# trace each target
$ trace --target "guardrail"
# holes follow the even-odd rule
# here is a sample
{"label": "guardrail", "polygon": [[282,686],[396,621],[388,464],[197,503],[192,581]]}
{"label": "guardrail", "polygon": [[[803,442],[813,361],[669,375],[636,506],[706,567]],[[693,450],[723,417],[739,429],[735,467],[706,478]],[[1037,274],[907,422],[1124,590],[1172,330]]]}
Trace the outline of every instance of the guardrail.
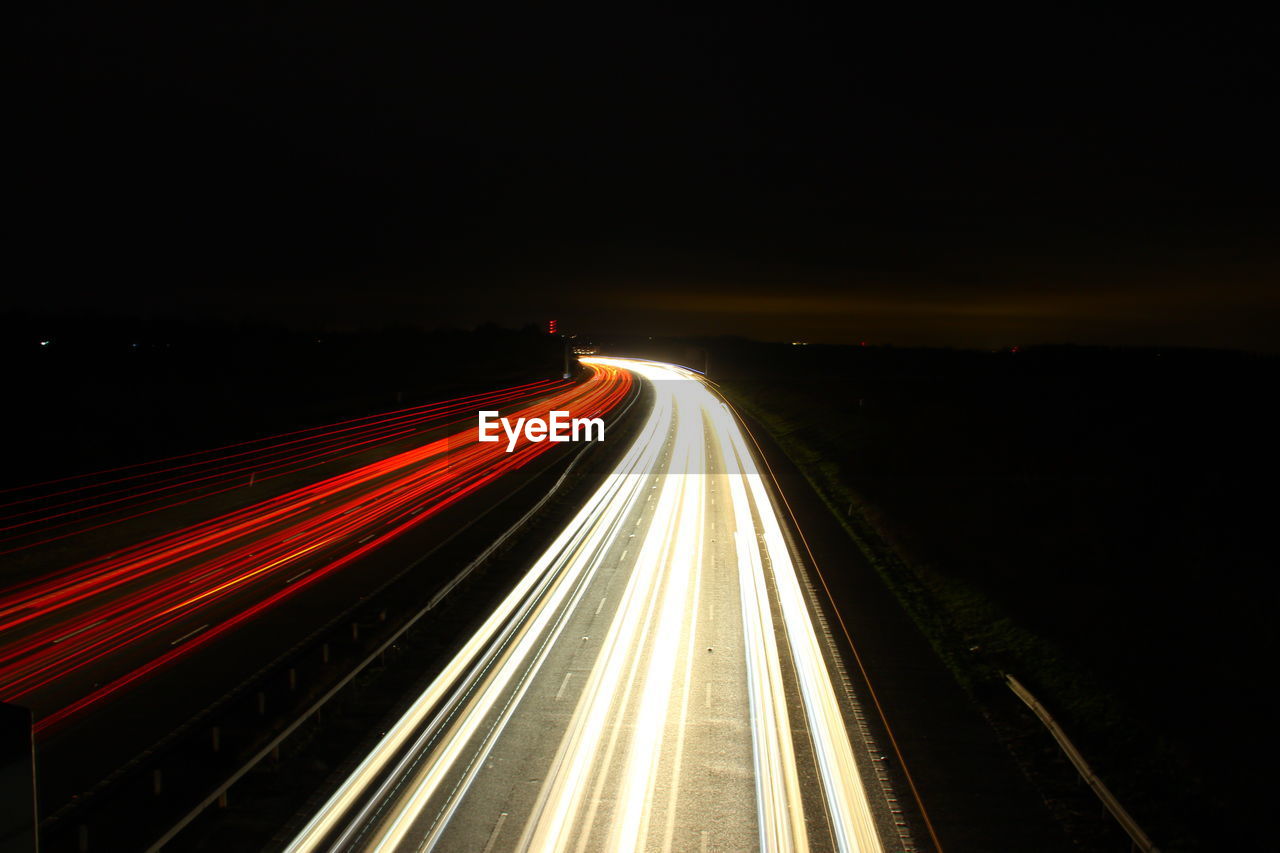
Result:
{"label": "guardrail", "polygon": [[1085,781],[1132,840],[1132,847],[1145,853],[1159,853],[1158,849],[1138,824],[1094,772],[1089,764],[1048,711],[1014,676],[1005,673],[1006,681],[1011,689],[1036,715],[1046,727]]}
{"label": "guardrail", "polygon": [[[343,678],[297,716],[293,721],[226,778],[147,848],[147,853],[158,853],[205,810],[223,798],[236,783],[276,750],[300,727],[346,687],[362,672],[382,656],[474,570],[488,559],[529,522],[558,492],[573,470],[595,444],[587,442],[572,458],[551,488],[527,511],[482,552],[463,568],[419,610],[362,660]],[[625,415],[639,397],[637,393],[623,406],[617,417]]]}

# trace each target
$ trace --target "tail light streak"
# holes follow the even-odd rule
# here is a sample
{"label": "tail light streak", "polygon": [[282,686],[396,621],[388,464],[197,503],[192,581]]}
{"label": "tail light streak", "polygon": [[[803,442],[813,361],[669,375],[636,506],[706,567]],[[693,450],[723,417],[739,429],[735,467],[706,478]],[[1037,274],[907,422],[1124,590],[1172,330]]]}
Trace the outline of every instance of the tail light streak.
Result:
{"label": "tail light streak", "polygon": [[[49,709],[36,721],[41,732],[260,614],[281,601],[338,570],[548,450],[552,445],[526,442],[509,454],[474,441],[474,428],[394,454],[389,457],[39,579],[15,585],[0,594],[0,699],[30,701],[45,686],[70,679],[88,666],[99,666],[123,648],[154,638],[168,642],[158,635],[238,595],[239,609],[222,613],[209,629],[133,669],[114,676],[65,707]],[[588,380],[580,384],[558,383],[548,398],[542,385],[520,398],[522,417],[545,412],[549,406],[588,416],[604,415],[626,396],[632,383],[628,374],[618,369],[594,368]]]}

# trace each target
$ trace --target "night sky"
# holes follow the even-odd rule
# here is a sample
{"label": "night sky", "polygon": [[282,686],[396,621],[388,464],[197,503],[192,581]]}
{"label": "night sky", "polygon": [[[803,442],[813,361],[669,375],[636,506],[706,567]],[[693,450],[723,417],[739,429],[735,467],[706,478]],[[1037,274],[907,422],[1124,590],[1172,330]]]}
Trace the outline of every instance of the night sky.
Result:
{"label": "night sky", "polygon": [[1278,67],[1268,24],[1216,3],[1185,12],[1166,5],[1090,12],[1038,2],[982,12],[967,4],[808,7],[785,4],[714,14],[615,3],[572,13],[481,4],[409,4],[395,11],[313,2],[270,4],[46,4],[19,30],[20,89],[9,105],[13,196],[19,216],[9,307],[42,311],[83,308],[128,315],[182,314],[339,327],[544,322],[586,333],[735,334],[766,339],[996,347],[1043,342],[1219,346],[1278,350]]}

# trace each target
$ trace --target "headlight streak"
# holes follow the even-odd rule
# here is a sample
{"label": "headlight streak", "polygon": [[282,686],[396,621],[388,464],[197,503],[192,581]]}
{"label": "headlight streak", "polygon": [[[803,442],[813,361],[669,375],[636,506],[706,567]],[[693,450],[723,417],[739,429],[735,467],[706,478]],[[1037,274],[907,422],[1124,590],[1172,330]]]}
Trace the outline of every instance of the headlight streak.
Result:
{"label": "headlight streak", "polygon": [[[648,512],[648,525],[626,549],[635,553],[589,671],[527,814],[504,812],[498,827],[521,819],[524,827],[503,846],[542,851],[673,849],[684,732],[703,584],[709,472],[715,466],[726,473],[733,548],[718,551],[735,562],[747,678],[741,700],[749,706],[750,757],[755,786],[754,825],[761,850],[806,850],[810,842],[806,809],[819,809],[839,850],[879,853],[881,846],[827,665],[773,504],[733,413],[690,371],[636,360],[590,359],[592,364],[627,368],[653,381],[658,390],[653,411],[627,456],[465,647],[300,833],[288,850],[431,850],[440,842],[564,630],[567,612],[578,608],[613,539],[625,542],[637,511]],[[803,791],[792,732],[806,727],[821,791]],[[719,447],[712,466],[706,452],[708,433]],[[796,692],[803,711],[798,719],[788,707]],[[785,643],[790,661],[785,673],[778,644]]]}
{"label": "headlight streak", "polygon": [[[616,523],[626,515],[618,507],[636,503],[646,478],[642,473],[653,468],[660,443],[653,436],[663,422],[662,407],[658,406],[620,465],[560,535],[390,731],[293,840],[287,850],[302,851],[339,848],[341,844],[324,842],[357,802],[398,756],[416,731],[434,717],[442,719],[436,708],[460,685],[474,681],[487,665],[479,656],[490,647],[501,647],[506,639],[501,632],[512,632],[521,614],[531,609],[539,592],[549,586],[568,553],[583,552],[587,538],[609,521]],[[375,796],[365,808],[350,817],[350,828],[339,837],[346,840],[377,800]],[[592,548],[599,548],[600,541],[592,541]],[[471,677],[462,680],[470,670]]]}
{"label": "headlight streak", "polygon": [[[623,851],[645,846],[653,776],[656,770],[678,647],[689,596],[689,579],[700,566],[702,471],[702,431],[697,411],[689,407],[689,395],[661,371],[637,371],[661,379],[676,392],[659,396],[675,403],[676,434],[654,513],[621,601],[549,775],[549,780],[523,832],[520,849],[567,850],[576,842],[579,850],[586,844],[606,774],[600,771],[591,786],[591,776],[596,767],[610,767],[620,729],[613,709],[629,707],[633,690],[640,690],[636,723],[620,774],[617,799],[620,813],[613,821],[606,849]],[[638,672],[642,648],[648,648],[649,665],[643,676]],[[583,819],[577,820],[584,800],[590,803]],[[608,736],[601,761],[602,739]]]}
{"label": "headlight streak", "polygon": [[[564,611],[567,597],[574,592],[574,599],[568,606],[575,604],[584,585],[580,582],[600,565],[604,547],[612,540],[609,534],[616,531],[622,515],[614,514],[593,518],[585,541],[568,552],[565,560],[546,574],[552,592],[543,598],[534,593],[527,604],[533,605],[533,618],[520,626],[512,649],[504,654],[497,670],[484,684],[472,705],[451,730],[439,751],[431,756],[426,773],[419,772],[420,782],[390,825],[372,845],[375,850],[393,849],[402,841],[422,807],[435,792],[462,751],[483,725],[486,714],[496,707],[507,687],[524,672],[537,665],[542,653],[559,635],[561,624],[555,617]],[[638,477],[618,491],[618,497],[628,503],[634,502],[638,494]],[[504,711],[513,711],[528,682],[524,681],[516,696],[505,704]],[[489,743],[509,717],[504,713],[489,734]],[[422,848],[430,848],[435,835],[428,837]],[[477,771],[484,751],[472,764]],[[555,630],[548,634],[546,629],[554,624]]]}
{"label": "headlight streak", "polygon": [[[692,643],[699,597],[702,560],[706,463],[702,420],[682,382],[675,389],[678,402],[676,435],[673,443],[666,480],[674,486],[675,494],[669,525],[661,542],[664,549],[665,587],[660,614],[654,628],[655,639],[648,657],[648,666],[618,797],[622,813],[613,820],[608,848],[618,851],[642,850],[648,837],[653,792],[658,790],[656,780],[675,674],[678,654],[683,638]],[[651,533],[645,543],[655,539]]]}
{"label": "headlight streak", "polygon": [[766,552],[771,565],[784,625],[801,690],[801,694],[820,769],[826,803],[833,826],[833,834],[841,851],[880,851],[880,841],[853,754],[843,716],[780,524],[754,459],[748,449],[741,431],[734,422],[732,429],[725,431],[740,462],[761,523]]}

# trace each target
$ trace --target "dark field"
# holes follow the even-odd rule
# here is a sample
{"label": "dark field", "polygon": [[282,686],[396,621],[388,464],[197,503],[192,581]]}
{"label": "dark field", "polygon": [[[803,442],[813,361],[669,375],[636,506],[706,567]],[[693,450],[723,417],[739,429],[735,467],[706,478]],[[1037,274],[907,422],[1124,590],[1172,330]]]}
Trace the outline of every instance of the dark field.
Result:
{"label": "dark field", "polygon": [[447,329],[429,332],[407,326],[344,334],[248,324],[158,318],[147,320],[72,313],[57,315],[0,314],[0,351],[6,363],[6,395],[13,408],[7,427],[12,446],[22,450],[7,459],[0,477],[0,488],[164,457],[382,411],[543,379],[558,378],[563,366],[563,342],[531,327],[516,332],[489,325],[469,331]]}
{"label": "dark field", "polygon": [[1261,830],[1246,823],[1265,813],[1275,704],[1268,686],[1276,648],[1273,519],[1276,359],[1224,352],[1046,347],[1012,353],[770,345],[720,341],[664,353],[701,369],[710,350],[711,378],[770,429],[854,534],[957,677],[1000,725],[1001,670],[1015,674],[1040,697],[1162,849],[1219,848],[1225,838],[1253,839]]}

